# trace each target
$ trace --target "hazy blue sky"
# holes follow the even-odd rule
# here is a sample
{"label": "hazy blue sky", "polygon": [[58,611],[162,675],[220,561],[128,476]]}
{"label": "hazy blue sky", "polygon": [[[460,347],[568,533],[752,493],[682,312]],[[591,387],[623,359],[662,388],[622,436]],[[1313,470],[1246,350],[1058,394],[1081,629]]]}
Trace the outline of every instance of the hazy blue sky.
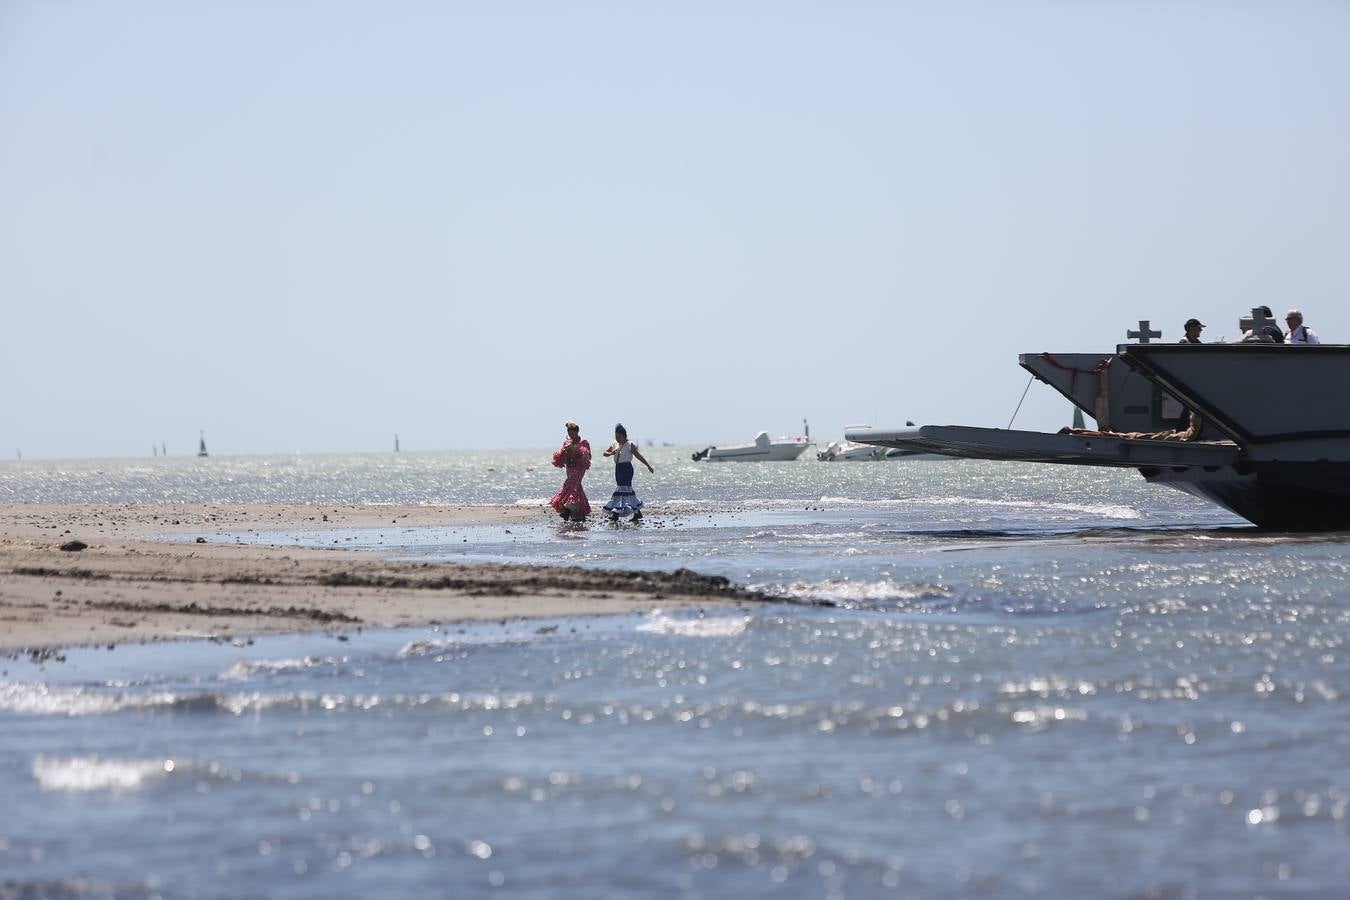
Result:
{"label": "hazy blue sky", "polygon": [[[804,416],[823,439],[856,422],[1006,425],[1026,382],[1017,352],[1110,349],[1137,318],[1151,318],[1171,341],[1191,314],[1206,321],[1205,338],[1233,337],[1239,312],[1254,305],[1301,306],[1325,340],[1350,341],[1350,4],[1339,2],[272,2],[0,2],[0,305],[4,346],[0,457],[147,456],[154,441],[187,453],[203,427],[215,453],[388,449],[397,431],[406,449],[553,445],[569,416],[600,440],[620,418],[636,438],[696,443],[749,439],[757,429],[796,433]],[[1036,384],[1016,425],[1053,429],[1068,420],[1067,402]]]}

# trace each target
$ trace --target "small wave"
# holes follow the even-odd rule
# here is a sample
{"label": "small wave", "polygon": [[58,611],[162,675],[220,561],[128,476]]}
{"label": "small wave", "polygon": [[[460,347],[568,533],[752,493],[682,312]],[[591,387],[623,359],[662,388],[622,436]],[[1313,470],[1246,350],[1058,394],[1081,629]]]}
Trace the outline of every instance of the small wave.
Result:
{"label": "small wave", "polygon": [[825,495],[818,498],[817,502],[860,507],[896,507],[918,503],[945,503],[944,498],[938,498],[922,496],[890,497],[854,497]]}
{"label": "small wave", "polygon": [[387,706],[402,707],[438,704],[462,710],[509,708],[532,703],[534,695],[528,693],[471,695],[454,692],[418,694],[372,694],[304,691],[269,692],[249,691],[225,692],[197,691],[178,694],[165,692],[150,694],[49,689],[46,685],[31,686],[20,702],[0,707],[30,714],[61,716],[83,716],[135,711],[179,713],[243,715],[277,711],[365,711]]}
{"label": "small wave", "polygon": [[400,649],[397,655],[402,658],[442,653],[450,651],[482,646],[514,645],[531,643],[538,639],[536,635],[507,634],[505,635],[464,635],[421,639],[409,642]]}
{"label": "small wave", "polygon": [[676,636],[705,638],[735,636],[745,632],[751,621],[750,616],[734,616],[707,618],[675,618],[660,612],[655,612],[645,621],[636,626],[636,630],[641,632]]}
{"label": "small wave", "polygon": [[1057,511],[1068,513],[1092,515],[1110,519],[1131,520],[1143,518],[1145,513],[1132,506],[1108,504],[1086,504],[1016,500],[998,500],[955,496],[914,498],[907,502],[951,506],[964,506]]}
{"label": "small wave", "polygon": [[166,777],[179,767],[173,759],[136,760],[102,759],[96,755],[73,757],[50,757],[39,755],[32,763],[32,774],[42,791],[77,793],[99,791],[125,792],[137,789],[149,779]]}
{"label": "small wave", "polygon": [[1068,721],[1084,722],[1088,719],[1086,710],[1070,707],[1041,705],[1031,707],[1020,708],[1012,712],[1010,718],[1015,725],[1027,727],[1033,730],[1040,730],[1053,723]]}
{"label": "small wave", "polygon": [[908,603],[939,600],[946,601],[953,597],[953,591],[944,585],[928,583],[902,583],[888,579],[874,582],[829,581],[821,582],[795,582],[781,590],[788,595],[805,599],[822,600],[844,608],[891,608]]}
{"label": "small wave", "polygon": [[1038,697],[1042,699],[1089,696],[1098,693],[1099,687],[1095,682],[1078,679],[1068,679],[1056,676],[1035,676],[1021,680],[1010,680],[1000,683],[997,689],[999,694],[1005,697],[1014,698]]}
{"label": "small wave", "polygon": [[812,544],[823,543],[836,543],[845,541],[864,540],[872,539],[872,534],[862,530],[856,530],[843,532],[813,533],[798,531],[782,531],[771,529],[764,529],[746,534],[742,540],[746,541],[759,540],[778,540]]}
{"label": "small wave", "polygon": [[535,498],[517,498],[511,505],[518,507],[531,507],[544,506],[548,504],[550,498],[544,497],[537,497]]}
{"label": "small wave", "polygon": [[180,695],[165,691],[138,693],[105,692],[83,687],[56,687],[43,683],[7,683],[0,686],[0,710],[29,715],[84,716],[122,711],[126,709],[142,709],[160,706],[170,706],[180,701]]}
{"label": "small wave", "polygon": [[838,542],[851,540],[866,539],[871,536],[859,531],[853,531],[849,532],[841,532],[814,534],[803,534],[799,536],[802,540],[810,542]]}
{"label": "small wave", "polygon": [[22,900],[26,898],[43,898],[47,900],[76,900],[80,898],[143,898],[150,900],[163,896],[153,883],[114,883],[82,878],[25,881],[0,878],[0,900]]}
{"label": "small wave", "polygon": [[221,680],[246,680],[257,674],[268,674],[302,670],[322,666],[332,666],[346,662],[346,658],[328,657],[311,657],[307,656],[299,659],[261,660],[239,660],[217,676]]}
{"label": "small wave", "polygon": [[58,687],[40,683],[36,684],[9,684],[0,686],[0,710],[32,715],[78,717],[136,711],[165,711],[189,713],[207,713],[226,712],[234,715],[265,710],[277,706],[317,704],[323,706],[327,696],[314,693],[285,693],[189,691],[180,693],[166,691],[144,692],[103,691],[82,687]]}

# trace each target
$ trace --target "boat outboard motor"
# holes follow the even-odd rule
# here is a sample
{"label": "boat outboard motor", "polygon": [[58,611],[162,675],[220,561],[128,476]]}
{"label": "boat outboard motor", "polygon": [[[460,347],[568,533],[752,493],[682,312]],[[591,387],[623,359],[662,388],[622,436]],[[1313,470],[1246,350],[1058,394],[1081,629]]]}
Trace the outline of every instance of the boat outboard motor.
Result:
{"label": "boat outboard motor", "polygon": [[691,454],[691,459],[694,461],[699,461],[707,457],[712,447],[708,447],[700,451]]}

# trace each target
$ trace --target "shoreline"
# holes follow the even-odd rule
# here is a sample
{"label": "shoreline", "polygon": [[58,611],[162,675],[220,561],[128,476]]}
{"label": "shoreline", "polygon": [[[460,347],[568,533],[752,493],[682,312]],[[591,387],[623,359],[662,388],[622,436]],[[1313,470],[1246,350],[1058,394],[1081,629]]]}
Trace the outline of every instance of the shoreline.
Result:
{"label": "shoreline", "polygon": [[[0,503],[0,656],[44,658],[65,647],[187,639],[230,639],[272,634],[634,613],[660,609],[738,606],[781,599],[734,587],[724,578],[686,571],[656,572],[479,563],[394,563],[371,551],[215,541],[212,533],[380,526],[467,526],[541,521],[552,514],[536,508],[304,505]],[[83,550],[61,550],[71,540],[87,545]],[[164,540],[198,533],[196,540]]]}

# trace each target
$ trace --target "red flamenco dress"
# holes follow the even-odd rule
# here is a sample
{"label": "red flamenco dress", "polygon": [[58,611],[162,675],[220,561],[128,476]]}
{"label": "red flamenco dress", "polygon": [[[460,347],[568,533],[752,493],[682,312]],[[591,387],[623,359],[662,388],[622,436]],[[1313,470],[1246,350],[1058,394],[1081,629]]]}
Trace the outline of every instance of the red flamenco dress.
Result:
{"label": "red flamenco dress", "polygon": [[589,442],[583,439],[575,442],[570,439],[565,440],[560,450],[554,453],[552,463],[555,467],[565,468],[567,474],[563,485],[554,497],[550,500],[550,504],[563,518],[580,519],[589,515],[591,510],[590,504],[582,486],[582,480],[586,471],[591,466],[591,452]]}

